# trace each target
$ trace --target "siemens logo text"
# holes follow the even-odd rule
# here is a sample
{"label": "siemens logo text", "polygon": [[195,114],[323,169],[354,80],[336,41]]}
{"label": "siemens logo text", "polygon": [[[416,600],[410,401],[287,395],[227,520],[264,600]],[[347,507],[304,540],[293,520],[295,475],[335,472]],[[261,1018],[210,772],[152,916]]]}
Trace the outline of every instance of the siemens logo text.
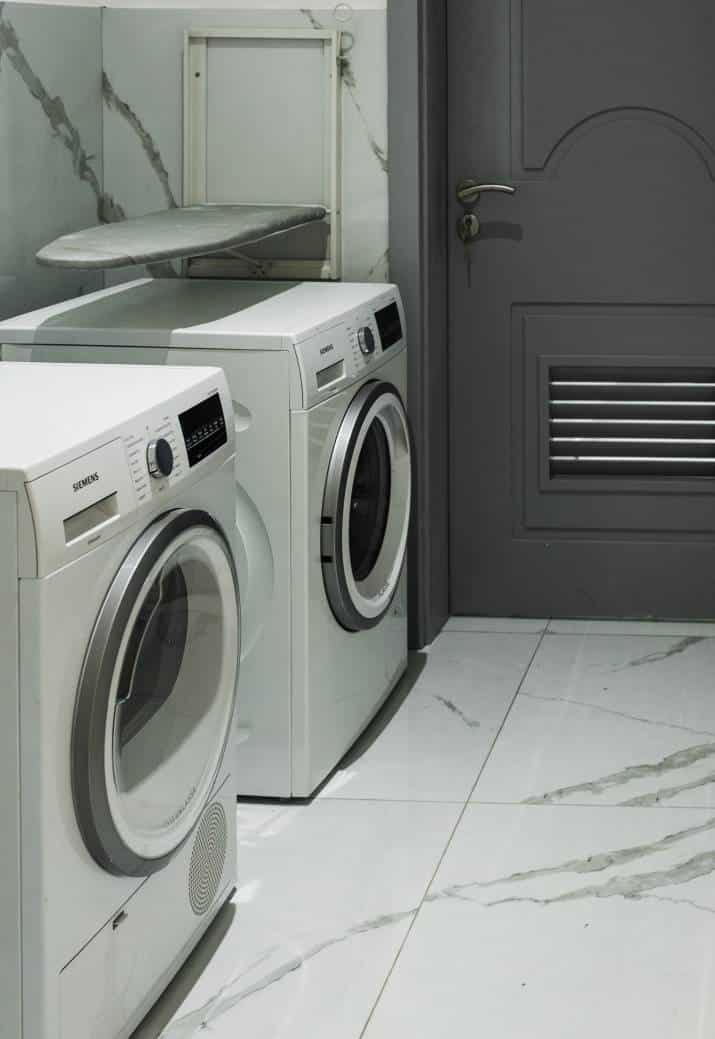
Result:
{"label": "siemens logo text", "polygon": [[98,473],[95,472],[86,476],[80,480],[73,483],[73,488],[74,492],[80,491],[93,483],[98,482],[100,478]]}

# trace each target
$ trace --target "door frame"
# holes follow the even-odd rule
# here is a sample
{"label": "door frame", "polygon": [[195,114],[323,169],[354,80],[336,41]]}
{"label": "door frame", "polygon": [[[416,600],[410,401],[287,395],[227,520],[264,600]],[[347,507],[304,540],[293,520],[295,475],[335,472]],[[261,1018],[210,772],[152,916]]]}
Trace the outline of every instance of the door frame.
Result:
{"label": "door frame", "polygon": [[390,245],[391,278],[400,286],[406,311],[408,343],[408,409],[413,432],[413,455],[415,460],[414,503],[408,572],[410,648],[421,648],[437,635],[449,616],[449,452],[448,355],[448,241],[449,191],[447,163],[447,0],[387,0]]}

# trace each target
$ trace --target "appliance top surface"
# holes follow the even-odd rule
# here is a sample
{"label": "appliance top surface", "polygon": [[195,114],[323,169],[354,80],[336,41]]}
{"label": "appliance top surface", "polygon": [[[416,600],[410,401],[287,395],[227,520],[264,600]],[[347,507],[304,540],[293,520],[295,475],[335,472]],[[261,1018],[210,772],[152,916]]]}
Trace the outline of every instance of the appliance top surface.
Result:
{"label": "appliance top surface", "polygon": [[234,348],[241,348],[241,338],[251,339],[253,348],[260,337],[298,341],[320,328],[339,319],[356,308],[397,291],[391,285],[329,282],[263,282],[184,279],[142,279],[0,322],[0,343],[68,343],[106,345],[129,345],[140,340],[143,346],[227,346],[230,339]]}
{"label": "appliance top surface", "polygon": [[198,393],[221,374],[219,368],[78,364],[8,363],[0,363],[0,471],[30,473],[47,462],[70,451],[82,454],[86,445],[105,435],[110,439],[125,426],[152,409],[169,408],[174,397],[195,387]]}

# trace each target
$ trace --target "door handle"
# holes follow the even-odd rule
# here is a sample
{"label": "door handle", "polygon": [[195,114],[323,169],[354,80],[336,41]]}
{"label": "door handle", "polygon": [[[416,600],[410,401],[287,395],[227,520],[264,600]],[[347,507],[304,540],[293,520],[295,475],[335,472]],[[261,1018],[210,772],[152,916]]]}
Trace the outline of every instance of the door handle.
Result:
{"label": "door handle", "polygon": [[493,184],[480,184],[476,181],[472,179],[464,179],[457,184],[457,200],[467,209],[472,209],[479,201],[482,192],[499,192],[511,195],[515,194],[517,189],[511,185]]}

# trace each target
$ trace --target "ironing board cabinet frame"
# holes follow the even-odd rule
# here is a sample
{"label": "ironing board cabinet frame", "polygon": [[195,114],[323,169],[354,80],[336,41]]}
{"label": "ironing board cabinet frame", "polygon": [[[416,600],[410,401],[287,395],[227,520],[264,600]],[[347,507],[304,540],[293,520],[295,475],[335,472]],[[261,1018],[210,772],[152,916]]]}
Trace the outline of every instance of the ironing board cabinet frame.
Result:
{"label": "ironing board cabinet frame", "polygon": [[[342,243],[341,238],[341,92],[340,59],[341,33],[329,30],[291,28],[281,29],[231,28],[189,29],[185,35],[184,59],[183,152],[183,202],[185,206],[211,203],[207,196],[207,136],[209,84],[207,74],[208,43],[211,39],[274,40],[324,40],[325,60],[324,87],[327,101],[328,131],[324,136],[324,168],[329,197],[325,199],[304,199],[289,203],[295,205],[323,204],[329,211],[328,255],[325,260],[242,260],[240,256],[234,258],[209,258],[184,262],[184,273],[189,276],[192,266],[200,265],[202,273],[212,273],[216,276],[256,275],[255,267],[265,263],[270,269],[270,276],[279,279],[312,279],[338,280],[341,276]],[[232,203],[239,204],[246,199],[235,199]],[[263,204],[274,204],[273,200],[266,199]]]}

